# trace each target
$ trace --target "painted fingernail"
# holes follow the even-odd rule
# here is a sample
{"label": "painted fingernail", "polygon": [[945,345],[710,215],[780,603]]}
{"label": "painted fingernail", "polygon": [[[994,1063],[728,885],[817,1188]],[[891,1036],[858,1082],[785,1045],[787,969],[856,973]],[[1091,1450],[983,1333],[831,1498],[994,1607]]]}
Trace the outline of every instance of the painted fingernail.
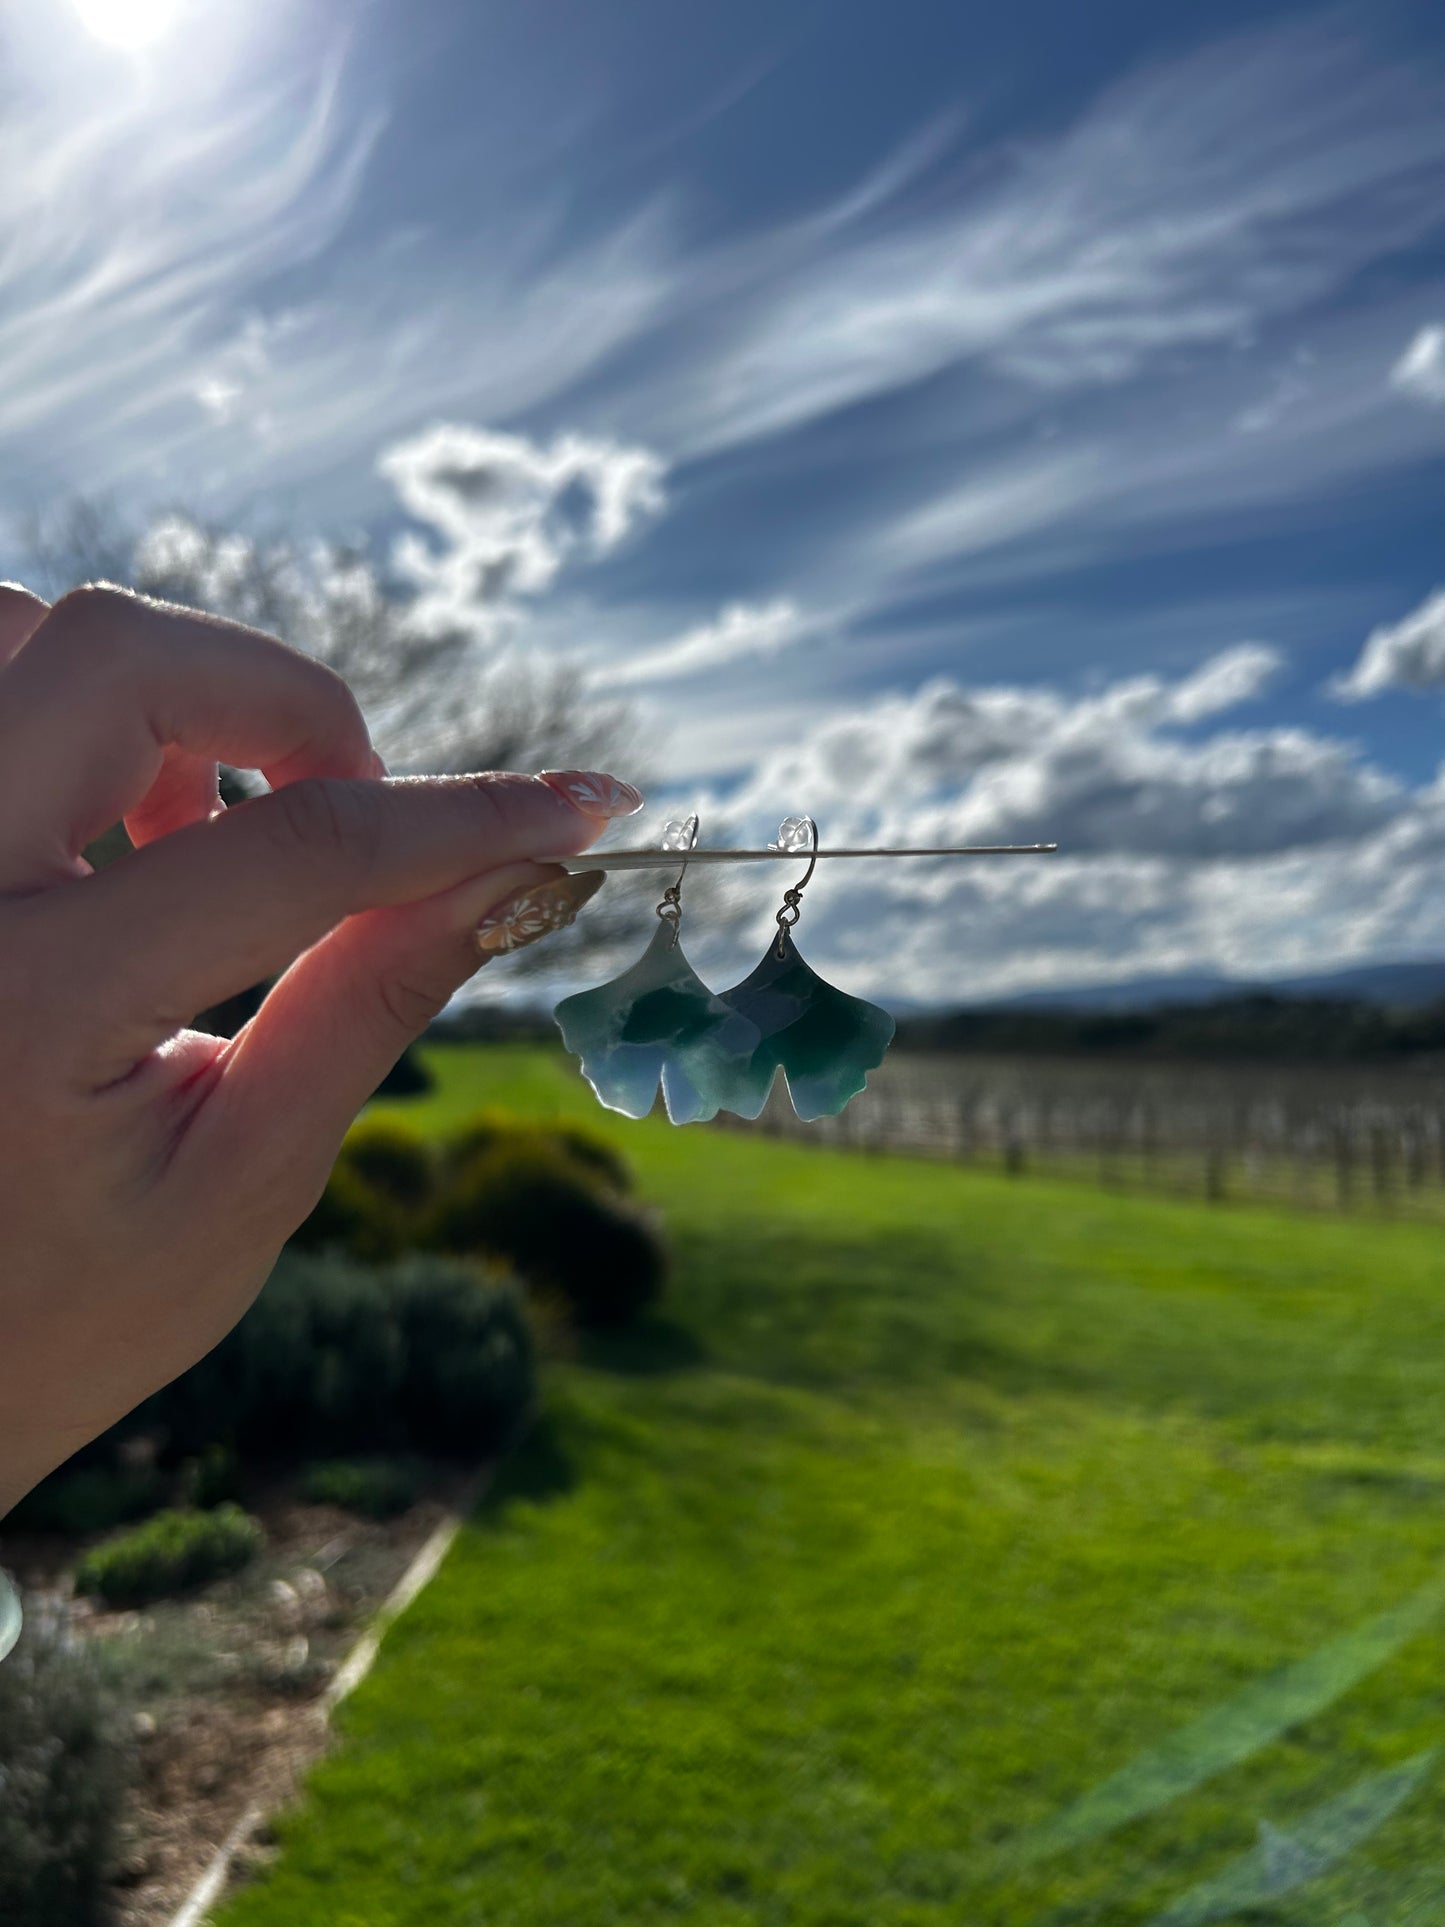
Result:
{"label": "painted fingernail", "polygon": [[597,818],[607,819],[632,815],[644,807],[644,799],[636,788],[605,772],[569,771],[540,771],[541,779],[580,811]]}
{"label": "painted fingernail", "polygon": [[605,871],[594,870],[564,876],[522,891],[497,906],[480,921],[474,932],[476,946],[484,959],[516,950],[572,923],[580,909],[596,894],[605,880]]}

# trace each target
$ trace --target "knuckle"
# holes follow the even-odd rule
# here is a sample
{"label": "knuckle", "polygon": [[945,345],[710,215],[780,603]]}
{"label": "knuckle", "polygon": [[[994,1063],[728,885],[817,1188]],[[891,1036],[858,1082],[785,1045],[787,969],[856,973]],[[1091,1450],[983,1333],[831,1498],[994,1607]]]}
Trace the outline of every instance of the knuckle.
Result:
{"label": "knuckle", "polygon": [[288,852],[299,851],[328,865],[345,865],[349,870],[366,873],[380,856],[382,825],[377,796],[371,786],[354,784],[343,779],[308,777],[282,787],[269,798],[268,818],[275,823],[277,839]]}
{"label": "knuckle", "polygon": [[43,626],[47,650],[85,659],[91,668],[114,658],[133,643],[132,619],[139,602],[131,593],[106,583],[91,583],[70,590],[55,602]]}
{"label": "knuckle", "polygon": [[507,772],[487,772],[463,779],[470,793],[475,814],[480,818],[478,829],[483,837],[499,835],[516,816],[519,801],[525,801],[524,793],[536,779]]}
{"label": "knuckle", "polygon": [[328,716],[345,733],[365,732],[366,726],[362,709],[353,691],[343,676],[330,666],[300,651],[292,651],[298,659],[298,672],[305,682],[308,699],[317,711]]}
{"label": "knuckle", "polygon": [[451,993],[450,988],[443,988],[409,977],[381,979],[377,986],[378,998],[386,1021],[397,1030],[410,1036],[420,1033],[443,1009]]}
{"label": "knuckle", "polygon": [[95,633],[113,623],[117,615],[134,609],[137,599],[131,592],[105,582],[92,582],[73,588],[60,597],[52,607],[50,620],[53,627],[75,633]]}

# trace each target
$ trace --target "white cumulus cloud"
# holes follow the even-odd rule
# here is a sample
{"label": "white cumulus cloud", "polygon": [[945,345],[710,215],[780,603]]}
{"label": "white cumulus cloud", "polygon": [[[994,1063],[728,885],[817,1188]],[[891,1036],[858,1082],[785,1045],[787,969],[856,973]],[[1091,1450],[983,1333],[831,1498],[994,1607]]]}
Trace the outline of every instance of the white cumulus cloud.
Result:
{"label": "white cumulus cloud", "polygon": [[1424,689],[1445,685],[1445,589],[1437,590],[1399,622],[1374,629],[1353,668],[1331,685],[1331,692],[1344,701],[1365,700],[1391,688]]}
{"label": "white cumulus cloud", "polygon": [[1072,699],[1054,689],[968,688],[949,678],[935,679],[912,695],[886,695],[867,707],[838,713],[761,763],[735,807],[760,818],[785,806],[810,810],[835,841],[930,844],[1059,841],[1073,852],[1189,859],[1252,856],[1361,837],[1395,818],[1405,801],[1401,784],[1362,760],[1352,745],[1295,728],[1221,730],[1192,742],[1179,729],[1251,698],[1275,665],[1273,652],[1251,646],[1222,653],[1178,683],[1148,676],[1121,680],[1097,694]]}
{"label": "white cumulus cloud", "polygon": [[378,463],[409,515],[430,533],[407,532],[396,544],[394,564],[416,589],[415,619],[422,627],[469,629],[486,641],[506,635],[524,603],[551,589],[560,571],[571,562],[605,557],[664,507],[664,462],[645,448],[567,434],[546,445],[518,436],[459,424],[440,424],[388,449]]}
{"label": "white cumulus cloud", "polygon": [[[1372,763],[1353,744],[1300,729],[1218,727],[1198,737],[1197,725],[1255,697],[1278,664],[1274,651],[1253,644],[1219,653],[1185,678],[1133,677],[1080,697],[1052,688],[968,688],[949,678],[831,714],[788,748],[764,756],[727,806],[748,836],[766,836],[786,810],[815,814],[825,843],[929,844],[1058,841],[1057,857],[864,864],[822,870],[810,888],[798,940],[812,961],[847,988],[874,996],[957,1002],[1027,987],[1205,967],[1250,977],[1372,957],[1426,954],[1445,943],[1445,778],[1415,791]],[[754,880],[736,902],[757,913],[718,964],[737,968],[764,935],[767,907]]]}

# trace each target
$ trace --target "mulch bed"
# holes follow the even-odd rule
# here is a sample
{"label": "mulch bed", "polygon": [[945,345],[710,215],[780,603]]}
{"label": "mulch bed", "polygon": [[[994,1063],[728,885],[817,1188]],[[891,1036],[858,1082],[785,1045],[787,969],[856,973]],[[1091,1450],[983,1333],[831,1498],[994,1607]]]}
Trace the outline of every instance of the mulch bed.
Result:
{"label": "mulch bed", "polygon": [[[438,1478],[429,1495],[396,1519],[377,1524],[327,1506],[299,1503],[282,1489],[247,1495],[246,1506],[267,1528],[268,1550],[249,1570],[186,1599],[161,1602],[139,1611],[106,1612],[72,1596],[68,1578],[81,1548],[49,1538],[6,1537],[5,1560],[26,1593],[27,1611],[64,1612],[75,1635],[92,1643],[133,1728],[135,1769],[115,1894],[116,1927],[166,1927],[238,1820],[254,1807],[272,1813],[292,1799],[302,1775],[329,1743],[322,1702],[328,1683],[365,1626],[449,1508],[461,1482]],[[241,1855],[241,1867],[266,1858],[265,1831]]]}

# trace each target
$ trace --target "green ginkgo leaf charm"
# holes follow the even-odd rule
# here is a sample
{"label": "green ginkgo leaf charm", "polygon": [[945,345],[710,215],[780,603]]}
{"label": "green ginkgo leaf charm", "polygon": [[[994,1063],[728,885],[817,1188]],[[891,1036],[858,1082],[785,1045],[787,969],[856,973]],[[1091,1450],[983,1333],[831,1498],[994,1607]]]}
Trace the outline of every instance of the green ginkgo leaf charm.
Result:
{"label": "green ginkgo leaf charm", "polygon": [[660,1082],[669,1117],[675,1124],[711,1120],[758,1047],[761,1038],[755,1024],[707,988],[688,962],[672,926],[664,922],[639,960],[613,981],[562,1000],[554,1013],[567,1049],[580,1058],[583,1073],[603,1105],[637,1119],[650,1112]]}
{"label": "green ginkgo leaf charm", "polygon": [[804,1122],[838,1114],[866,1085],[867,1073],[879,1065],[895,1032],[895,1020],[887,1010],[841,991],[818,976],[798,953],[787,930],[783,929],[753,973],[719,1000],[755,1028],[760,1038],[746,1064],[726,1074],[730,1080],[720,1107],[752,1119],[761,1113],[778,1068],[783,1070],[796,1113]]}

